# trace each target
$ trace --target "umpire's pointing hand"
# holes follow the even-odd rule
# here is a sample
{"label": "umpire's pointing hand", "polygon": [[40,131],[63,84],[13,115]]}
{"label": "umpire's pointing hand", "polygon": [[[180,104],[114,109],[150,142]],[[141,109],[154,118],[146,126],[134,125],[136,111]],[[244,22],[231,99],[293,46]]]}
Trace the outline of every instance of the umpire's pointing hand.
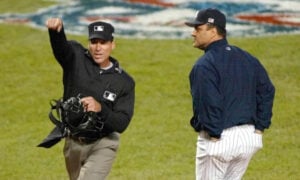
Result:
{"label": "umpire's pointing hand", "polygon": [[46,27],[49,29],[54,30],[58,32],[60,32],[62,28],[63,24],[62,20],[59,18],[49,18],[46,22]]}

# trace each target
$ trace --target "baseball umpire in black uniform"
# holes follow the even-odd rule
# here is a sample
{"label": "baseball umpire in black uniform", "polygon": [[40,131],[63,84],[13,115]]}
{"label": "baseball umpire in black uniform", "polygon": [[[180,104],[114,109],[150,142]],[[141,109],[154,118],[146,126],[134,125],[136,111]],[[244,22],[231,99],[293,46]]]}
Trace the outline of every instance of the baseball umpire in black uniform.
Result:
{"label": "baseball umpire in black uniform", "polygon": [[118,61],[111,56],[111,52],[115,48],[115,44],[113,36],[114,28],[111,24],[103,22],[96,22],[92,23],[88,26],[89,32],[89,41],[87,49],[77,42],[67,40],[66,36],[64,32],[63,21],[59,18],[49,18],[46,23],[49,33],[52,50],[57,61],[61,66],[63,70],[63,84],[64,88],[63,101],[66,101],[70,98],[81,95],[79,103],[86,113],[91,112],[96,116],[96,121],[101,121],[103,126],[97,128],[96,134],[88,133],[82,134],[78,133],[66,132],[65,139],[64,153],[67,171],[71,180],[76,180],[80,179],[89,180],[101,180],[106,178],[109,173],[116,155],[119,143],[119,134],[123,132],[128,126],[133,115],[135,92],[134,93],[135,83],[132,77],[120,68]]}

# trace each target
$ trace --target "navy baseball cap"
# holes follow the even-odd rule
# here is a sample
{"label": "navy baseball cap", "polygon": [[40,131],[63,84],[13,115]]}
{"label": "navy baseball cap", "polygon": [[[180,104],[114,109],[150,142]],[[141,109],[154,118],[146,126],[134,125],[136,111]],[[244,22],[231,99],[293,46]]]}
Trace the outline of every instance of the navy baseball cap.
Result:
{"label": "navy baseball cap", "polygon": [[96,38],[108,41],[112,41],[113,39],[114,28],[111,24],[104,22],[99,21],[97,22],[92,23],[88,26],[89,32],[89,40],[94,39]]}
{"label": "navy baseball cap", "polygon": [[223,29],[224,30],[226,30],[226,18],[224,14],[218,10],[217,9],[209,8],[207,9],[197,11],[197,13],[195,19],[191,21],[185,23],[187,26],[194,27],[208,23],[215,25]]}

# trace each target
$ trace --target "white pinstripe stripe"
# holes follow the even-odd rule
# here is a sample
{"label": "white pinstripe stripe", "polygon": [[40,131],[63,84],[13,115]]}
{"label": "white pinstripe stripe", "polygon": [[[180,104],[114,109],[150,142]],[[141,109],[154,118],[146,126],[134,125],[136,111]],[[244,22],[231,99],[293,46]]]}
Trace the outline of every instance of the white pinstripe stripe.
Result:
{"label": "white pinstripe stripe", "polygon": [[248,165],[251,158],[262,146],[262,136],[254,133],[254,125],[243,125],[241,126],[237,126],[224,130],[221,136],[221,140],[216,142],[210,141],[207,133],[203,131],[199,133],[197,144],[196,157],[196,180],[237,180],[241,179],[246,170]]}

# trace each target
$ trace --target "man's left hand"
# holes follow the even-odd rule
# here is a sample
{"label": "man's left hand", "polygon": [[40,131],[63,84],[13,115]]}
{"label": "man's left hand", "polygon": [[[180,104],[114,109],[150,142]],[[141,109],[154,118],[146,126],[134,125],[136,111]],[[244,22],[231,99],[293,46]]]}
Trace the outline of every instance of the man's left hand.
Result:
{"label": "man's left hand", "polygon": [[102,108],[101,109],[101,104],[96,100],[92,97],[91,96],[87,97],[81,98],[81,102],[84,108],[85,112],[100,112]]}

